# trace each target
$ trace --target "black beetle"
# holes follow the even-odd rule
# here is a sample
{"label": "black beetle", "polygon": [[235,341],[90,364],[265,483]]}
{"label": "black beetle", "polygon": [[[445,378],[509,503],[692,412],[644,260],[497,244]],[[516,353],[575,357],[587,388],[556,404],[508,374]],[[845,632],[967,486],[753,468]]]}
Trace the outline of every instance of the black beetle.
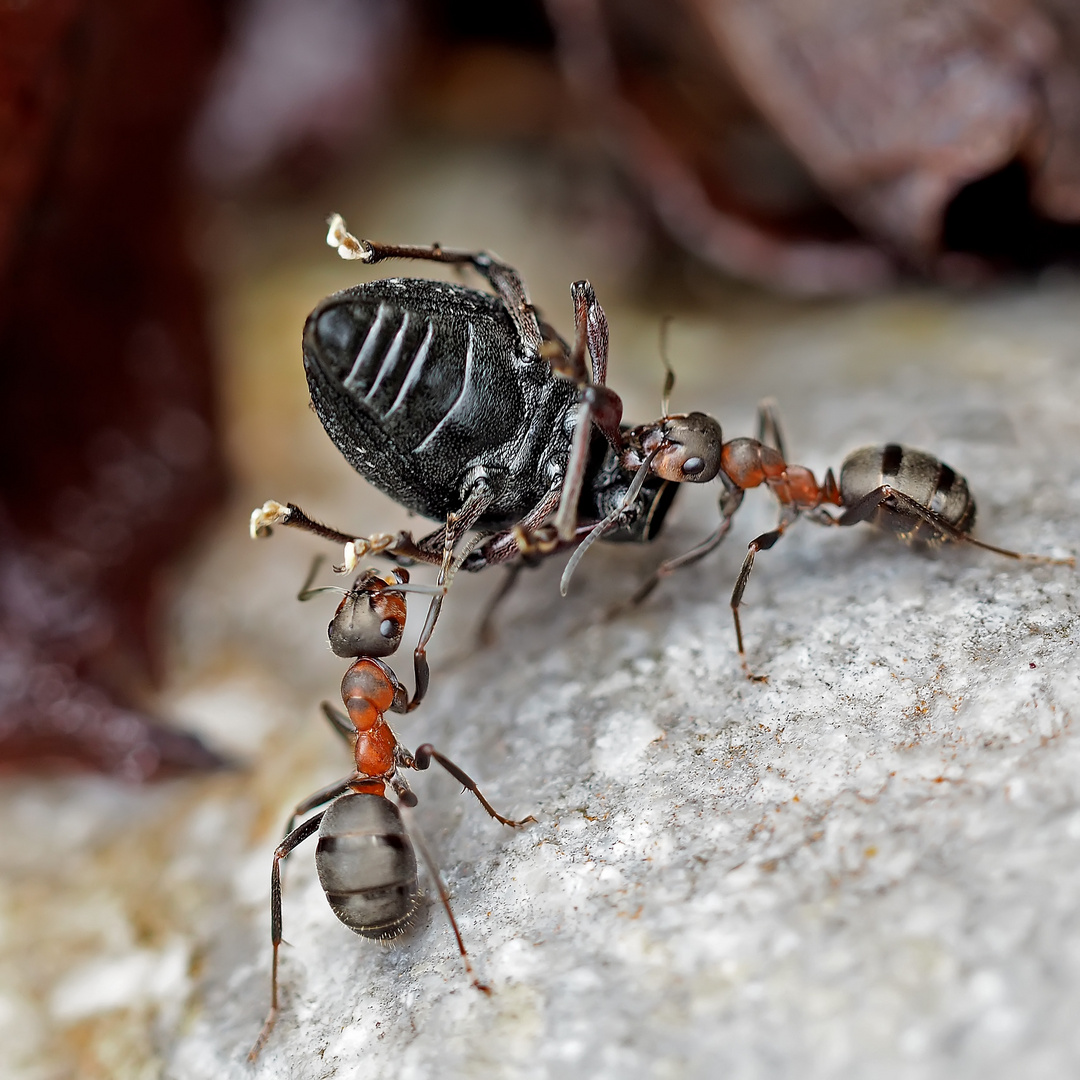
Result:
{"label": "black beetle", "polygon": [[252,533],[262,535],[275,522],[303,528],[347,544],[347,564],[369,553],[441,564],[445,579],[457,544],[470,529],[482,533],[482,543],[460,561],[467,571],[536,557],[595,539],[642,542],[656,537],[681,481],[707,482],[719,474],[722,437],[717,421],[701,413],[671,416],[633,429],[621,424],[622,401],[606,384],[608,333],[605,315],[587,280],[572,284],[576,336],[572,349],[537,316],[518,273],[489,255],[421,246],[375,244],[349,235],[340,216],[332,216],[327,241],[345,258],[374,263],[390,258],[412,258],[473,267],[495,289],[494,295],[447,283],[405,278],[383,279],[350,288],[322,300],[307,320],[302,343],[312,404],[335,445],[359,472],[405,507],[446,524],[417,542],[408,532],[357,539],[310,520],[298,507],[269,502],[252,514]]}

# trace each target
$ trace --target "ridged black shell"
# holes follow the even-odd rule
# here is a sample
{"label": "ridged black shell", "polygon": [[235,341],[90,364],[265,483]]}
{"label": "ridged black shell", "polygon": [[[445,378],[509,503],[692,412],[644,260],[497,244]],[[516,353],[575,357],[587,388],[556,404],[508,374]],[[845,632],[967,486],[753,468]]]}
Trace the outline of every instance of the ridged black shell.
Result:
{"label": "ridged black shell", "polygon": [[463,492],[475,467],[483,467],[495,489],[495,502],[477,525],[488,530],[509,527],[537,505],[552,484],[553,471],[565,467],[578,392],[574,384],[553,375],[547,362],[524,353],[503,302],[488,294],[442,282],[397,278],[374,281],[340,292],[322,301],[309,317],[304,332],[304,359],[313,405],[332,440],[352,466],[403,506],[437,521],[461,507]]}

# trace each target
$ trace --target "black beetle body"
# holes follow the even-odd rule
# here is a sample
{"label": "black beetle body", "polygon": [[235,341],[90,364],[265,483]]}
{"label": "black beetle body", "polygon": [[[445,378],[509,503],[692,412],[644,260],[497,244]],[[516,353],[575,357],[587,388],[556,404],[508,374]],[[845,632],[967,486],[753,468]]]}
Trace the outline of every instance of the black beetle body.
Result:
{"label": "black beetle body", "polygon": [[[392,278],[356,286],[324,299],[307,319],[302,346],[312,404],[333,442],[353,467],[402,506],[440,522],[459,510],[479,477],[491,487],[491,501],[473,527],[488,533],[516,525],[563,481],[579,409],[580,390],[573,382],[554,374],[550,364],[521,340],[501,298],[474,290],[431,280]],[[579,520],[595,523],[620,505],[634,477],[599,431],[593,432],[579,507]],[[645,541],[656,536],[678,487],[650,474],[637,498],[603,539],[614,541]],[[484,563],[474,557],[464,565],[477,570]]]}
{"label": "black beetle body", "polygon": [[547,361],[525,352],[503,303],[496,297],[459,286],[426,280],[394,278],[375,281],[340,292],[322,301],[309,318],[304,331],[304,360],[313,406],[334,443],[354,468],[402,505],[426,517],[441,520],[459,509],[476,477],[485,476],[492,488],[493,500],[475,526],[490,532],[519,522],[559,480],[565,468],[578,400],[577,387],[553,374]]}

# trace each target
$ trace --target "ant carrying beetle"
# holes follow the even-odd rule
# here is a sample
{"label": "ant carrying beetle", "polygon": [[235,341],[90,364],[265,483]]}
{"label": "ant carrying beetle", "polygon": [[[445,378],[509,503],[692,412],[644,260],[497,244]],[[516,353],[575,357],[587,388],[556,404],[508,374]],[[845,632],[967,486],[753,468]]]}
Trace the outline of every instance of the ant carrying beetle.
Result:
{"label": "ant carrying beetle", "polygon": [[[377,244],[351,236],[335,214],[326,240],[343,258],[375,263],[393,257],[471,266],[495,289],[495,296],[454,285],[417,279],[385,279],[353,287],[322,300],[306,322],[303,359],[314,407],[332,440],[354,467],[403,506],[446,524],[417,542],[409,532],[358,539],[315,522],[294,505],[269,502],[252,513],[252,535],[264,535],[278,522],[345,544],[347,568],[366,553],[439,564],[443,593],[456,544],[472,529],[480,533],[476,549],[457,560],[469,572],[504,562],[514,575],[524,563],[575,547],[562,579],[563,594],[580,559],[595,540],[646,542],[657,536],[680,483],[721,479],[720,522],[711,534],[684,555],[665,561],[633,597],[642,601],[662,577],[707,555],[724,540],[746,489],[766,484],[782,506],[777,528],[752,540],[731,600],[742,668],[754,680],[746,661],[738,609],[758,551],[770,548],[798,516],[840,527],[868,520],[903,539],[929,543],[965,542],[1014,558],[1073,566],[1073,560],[1021,555],[971,538],[975,506],[963,478],[930,454],[894,445],[856,450],[843,462],[838,485],[830,471],[819,486],[809,470],[786,462],[776,418],[768,405],[761,412],[759,438],[724,441],[719,423],[702,412],[670,415],[667,402],[674,380],[669,367],[661,419],[633,428],[621,424],[622,400],[607,386],[608,332],[606,317],[587,280],[573,283],[575,342],[571,349],[536,314],[517,271],[487,255],[432,247]],[[442,597],[435,596],[420,644],[426,646]],[[825,506],[843,511],[834,518]]]}
{"label": "ant carrying beetle", "polygon": [[[403,591],[412,590],[407,571],[398,567],[385,577],[372,570],[361,572],[341,601],[327,631],[334,654],[355,659],[342,680],[341,693],[347,716],[324,702],[321,708],[335,730],[352,746],[356,769],[347,777],[316,792],[296,805],[287,823],[284,837],[274,852],[271,881],[271,934],[273,950],[270,1011],[248,1058],[254,1061],[271,1033],[278,1015],[278,957],[282,934],[281,861],[306,839],[318,832],[315,860],[320,882],[337,919],[360,936],[378,940],[391,940],[407,930],[416,916],[419,891],[414,847],[398,807],[385,796],[389,784],[401,805],[412,808],[418,802],[401,773],[405,769],[426,770],[434,760],[471,792],[493,819],[515,829],[535,820],[531,815],[518,822],[499,815],[464,771],[428,743],[411,754],[401,746],[384,716],[388,711],[405,712],[409,707],[408,693],[382,659],[398,649],[407,616]],[[417,835],[416,842],[438,891],[467,972],[478,989],[491,992],[475,978],[440,872]],[[298,597],[304,601],[323,589],[311,589],[318,560]],[[294,827],[297,818],[329,802],[331,806]]]}

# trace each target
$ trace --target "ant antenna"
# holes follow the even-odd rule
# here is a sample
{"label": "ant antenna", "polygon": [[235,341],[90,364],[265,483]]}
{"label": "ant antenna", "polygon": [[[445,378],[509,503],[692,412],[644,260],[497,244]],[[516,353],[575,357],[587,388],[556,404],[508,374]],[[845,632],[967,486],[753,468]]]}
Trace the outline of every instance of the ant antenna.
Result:
{"label": "ant antenna", "polygon": [[586,552],[601,535],[612,527],[626,508],[632,505],[640,492],[649,472],[649,465],[659,452],[659,447],[648,455],[636,472],[633,480],[620,503],[603,519],[598,523],[575,550],[565,568],[560,581],[560,594],[566,596],[573,573]]}
{"label": "ant antenna", "polygon": [[388,585],[386,591],[397,593],[415,593],[429,595],[446,596],[455,577],[467,559],[483,540],[489,539],[483,534],[477,533],[468,539],[450,566],[443,584],[430,585],[418,583],[400,583],[393,585]]}
{"label": "ant antenna", "polygon": [[328,586],[312,587],[315,579],[324,560],[323,555],[317,555],[313,560],[310,570],[297,596],[298,601],[305,602],[320,593],[330,591],[345,595],[347,591],[337,586]]}
{"label": "ant antenna", "polygon": [[662,395],[661,415],[665,418],[669,416],[670,404],[670,397],[674,387],[676,376],[667,354],[668,336],[669,327],[673,321],[673,316],[669,314],[664,316],[661,321],[659,333],[659,348],[660,356],[666,372]]}

